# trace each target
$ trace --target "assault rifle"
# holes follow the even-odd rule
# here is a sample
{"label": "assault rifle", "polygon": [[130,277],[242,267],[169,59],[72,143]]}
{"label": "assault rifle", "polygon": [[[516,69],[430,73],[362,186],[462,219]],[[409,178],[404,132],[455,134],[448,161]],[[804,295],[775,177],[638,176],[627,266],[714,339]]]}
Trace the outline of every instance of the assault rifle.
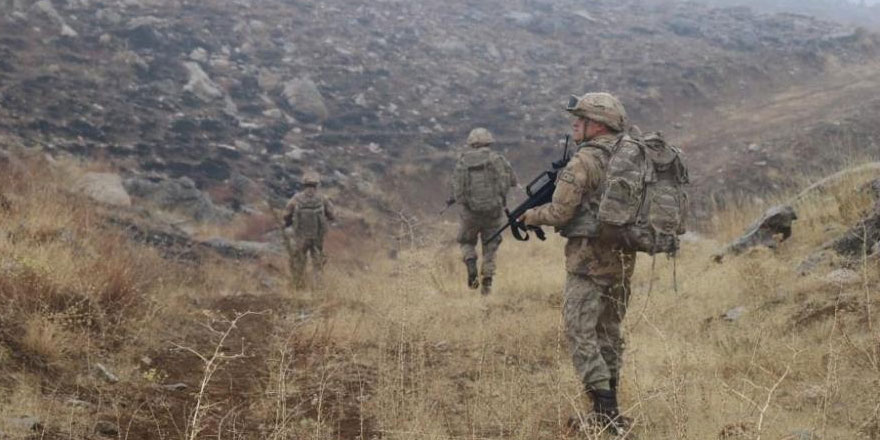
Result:
{"label": "assault rifle", "polygon": [[538,239],[542,241],[546,239],[546,235],[540,227],[527,225],[518,220],[524,213],[530,209],[550,203],[556,188],[557,175],[568,163],[570,159],[568,148],[570,136],[566,136],[564,150],[562,159],[551,163],[551,169],[543,172],[524,188],[528,198],[512,210],[504,209],[508,222],[483,243],[488,243],[494,240],[510,227],[514,239],[521,241],[529,240],[529,231],[533,232]]}

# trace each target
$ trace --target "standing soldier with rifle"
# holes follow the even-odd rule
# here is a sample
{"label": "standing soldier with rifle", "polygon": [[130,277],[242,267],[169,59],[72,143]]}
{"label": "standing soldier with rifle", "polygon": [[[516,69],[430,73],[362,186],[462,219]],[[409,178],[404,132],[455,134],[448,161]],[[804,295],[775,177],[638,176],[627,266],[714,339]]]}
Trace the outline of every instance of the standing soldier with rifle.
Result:
{"label": "standing soldier with rifle", "polygon": [[580,97],[572,97],[566,110],[576,118],[572,121],[573,138],[578,148],[566,166],[559,172],[551,203],[528,210],[518,219],[527,226],[553,226],[568,240],[565,249],[567,277],[564,292],[564,310],[565,331],[576,371],[593,403],[594,412],[589,419],[598,427],[616,433],[624,432],[626,423],[619,413],[617,395],[624,343],[621,333],[621,322],[625,314],[630,292],[630,282],[635,262],[635,252],[625,250],[612,239],[604,239],[598,235],[599,223],[596,215],[603,192],[609,160],[626,132],[627,119],[624,107],[614,96],[606,93],[588,93]]}
{"label": "standing soldier with rifle", "polygon": [[448,204],[459,203],[462,207],[458,239],[462,252],[468,275],[467,284],[472,290],[482,286],[481,293],[486,296],[490,293],[495,269],[495,256],[501,241],[501,236],[482,243],[483,261],[481,271],[482,280],[478,280],[476,243],[480,240],[484,240],[506,223],[503,211],[506,205],[507,194],[510,188],[517,186],[516,177],[509,162],[499,153],[488,148],[495,142],[492,134],[484,128],[476,128],[471,131],[467,140],[468,149],[460,155],[454,170],[452,186],[453,195]]}

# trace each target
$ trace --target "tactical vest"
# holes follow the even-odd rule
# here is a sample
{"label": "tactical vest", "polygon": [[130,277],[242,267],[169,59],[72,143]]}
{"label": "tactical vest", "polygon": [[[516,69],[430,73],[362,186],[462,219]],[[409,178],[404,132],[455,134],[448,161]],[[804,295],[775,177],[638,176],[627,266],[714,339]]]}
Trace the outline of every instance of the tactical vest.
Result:
{"label": "tactical vest", "polygon": [[[583,195],[581,202],[577,209],[575,216],[563,227],[559,231],[561,235],[567,238],[582,237],[595,237],[599,235],[600,223],[597,217],[598,208],[601,201],[601,197],[604,191],[604,176],[602,177],[600,187],[595,190]],[[580,145],[578,153],[585,150],[589,154],[599,161],[603,170],[607,170],[607,166],[611,153],[609,147],[598,143],[588,142]]]}
{"label": "tactical vest", "polygon": [[502,168],[497,154],[487,148],[479,148],[462,153],[459,165],[463,169],[456,177],[460,181],[456,183],[462,194],[457,195],[468,210],[479,213],[498,213],[503,208],[505,194],[504,185],[510,178],[505,179],[505,172]]}
{"label": "tactical vest", "polygon": [[299,238],[312,239],[322,238],[326,229],[324,201],[319,195],[312,197],[305,197],[297,201],[294,219],[294,230],[295,236]]}

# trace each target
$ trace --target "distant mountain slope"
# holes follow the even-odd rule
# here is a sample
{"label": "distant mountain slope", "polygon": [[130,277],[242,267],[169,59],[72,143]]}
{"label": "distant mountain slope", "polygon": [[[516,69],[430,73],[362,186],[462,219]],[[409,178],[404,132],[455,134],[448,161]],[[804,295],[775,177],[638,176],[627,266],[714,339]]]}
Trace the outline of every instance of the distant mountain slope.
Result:
{"label": "distant mountain slope", "polygon": [[322,170],[329,185],[339,186],[356,198],[374,198],[373,182],[398,183],[387,178],[396,165],[413,162],[428,166],[427,185],[410,188],[420,202],[442,200],[436,182],[443,165],[471,127],[482,124],[495,131],[523,174],[535,172],[542,162],[557,153],[554,142],[568,125],[560,107],[569,94],[590,90],[610,90],[622,96],[634,121],[646,128],[664,128],[675,139],[724,116],[720,109],[746,97],[761,95],[820,77],[829,70],[868,63],[877,56],[877,37],[845,26],[797,15],[757,15],[744,8],[712,9],[692,3],[659,5],[631,0],[582,3],[567,0],[405,1],[387,0],[358,4],[337,0],[228,0],[183,3],[157,0],[55,2],[15,0],[0,18],[0,131],[18,143],[108,160],[130,173],[150,172],[153,178],[189,176],[201,189],[222,186],[241,175],[281,196],[295,191],[297,178],[306,167]]}

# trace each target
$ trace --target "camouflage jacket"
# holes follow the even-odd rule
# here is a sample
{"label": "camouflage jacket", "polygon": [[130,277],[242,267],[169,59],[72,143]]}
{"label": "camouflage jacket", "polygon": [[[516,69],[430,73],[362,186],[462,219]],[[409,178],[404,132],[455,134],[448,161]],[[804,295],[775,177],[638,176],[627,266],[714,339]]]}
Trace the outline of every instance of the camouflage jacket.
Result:
{"label": "camouflage jacket", "polygon": [[328,198],[313,191],[303,191],[295,195],[288,201],[285,211],[285,217],[292,219],[292,224],[294,235],[299,238],[322,238],[326,232],[327,226],[327,221],[335,221],[335,209]]}
{"label": "camouflage jacket", "polygon": [[604,241],[596,236],[598,225],[595,215],[602,192],[608,160],[619,138],[614,135],[604,135],[579,145],[579,149],[567,165],[559,174],[555,191],[551,203],[531,210],[528,214],[529,222],[536,225],[554,226],[563,236],[569,238],[565,248],[566,262],[566,269],[569,273],[591,277],[601,284],[614,284],[631,276],[634,254],[620,252],[612,242]]}

